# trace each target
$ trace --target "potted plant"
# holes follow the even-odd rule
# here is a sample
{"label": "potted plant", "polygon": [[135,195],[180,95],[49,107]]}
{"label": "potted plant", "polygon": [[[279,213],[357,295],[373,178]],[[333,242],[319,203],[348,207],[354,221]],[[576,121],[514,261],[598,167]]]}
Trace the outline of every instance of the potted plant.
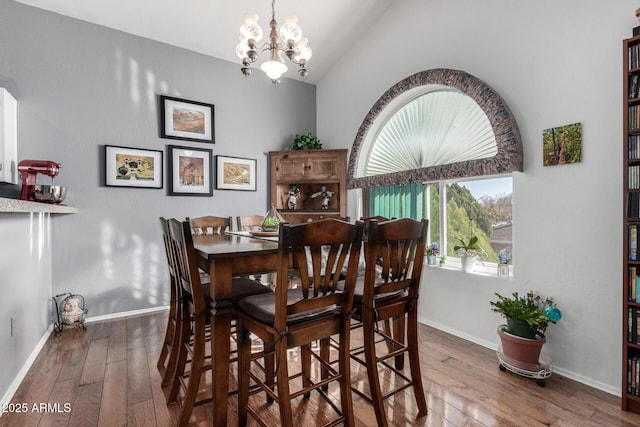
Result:
{"label": "potted plant", "polygon": [[296,134],[293,140],[292,150],[315,150],[322,149],[322,145],[317,137],[308,132],[307,134]]}
{"label": "potted plant", "polygon": [[446,263],[446,256],[442,255],[440,258],[439,265],[440,267],[444,267]]}
{"label": "potted plant", "polygon": [[272,204],[271,208],[263,218],[262,227],[262,232],[270,232],[274,233],[279,231],[279,224],[285,222],[286,222],[275,207]]}
{"label": "potted plant", "polygon": [[504,248],[499,251],[496,257],[497,265],[497,273],[499,277],[509,277],[509,265],[512,259],[512,256],[508,248]]}
{"label": "potted plant", "polygon": [[462,269],[464,272],[469,273],[473,272],[476,260],[478,258],[482,259],[487,253],[480,247],[478,236],[471,236],[468,241],[459,238],[457,239],[460,244],[454,246],[454,250],[460,254]]}
{"label": "potted plant", "polygon": [[427,255],[428,265],[437,265],[438,261],[439,250],[439,246],[438,242],[432,242],[427,248],[426,253],[427,251]]}
{"label": "potted plant", "polygon": [[561,319],[562,313],[557,307],[552,298],[543,299],[531,291],[525,296],[521,296],[515,291],[510,298],[496,293],[498,300],[489,302],[493,311],[499,313],[506,318],[507,324],[498,326],[498,334],[501,339],[504,358],[512,365],[525,370],[536,370],[541,349],[546,340],[545,333],[549,323],[555,323]]}

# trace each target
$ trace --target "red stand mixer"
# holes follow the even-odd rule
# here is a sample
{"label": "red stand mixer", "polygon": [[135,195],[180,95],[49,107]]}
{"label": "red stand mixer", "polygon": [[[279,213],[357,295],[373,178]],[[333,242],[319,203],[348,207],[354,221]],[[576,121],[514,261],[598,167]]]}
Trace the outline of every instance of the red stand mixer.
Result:
{"label": "red stand mixer", "polygon": [[66,187],[50,185],[43,185],[37,184],[37,175],[41,174],[49,176],[53,180],[59,173],[59,171],[62,166],[56,162],[44,160],[21,160],[18,165],[18,170],[21,175],[22,183],[22,189],[20,199],[25,200],[49,203],[59,203],[64,200],[66,193]]}

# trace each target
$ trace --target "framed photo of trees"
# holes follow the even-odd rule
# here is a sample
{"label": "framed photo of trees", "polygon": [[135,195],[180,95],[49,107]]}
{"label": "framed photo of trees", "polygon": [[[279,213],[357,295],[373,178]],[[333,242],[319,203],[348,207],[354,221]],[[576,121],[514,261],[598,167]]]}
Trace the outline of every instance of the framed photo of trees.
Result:
{"label": "framed photo of trees", "polygon": [[581,123],[576,123],[548,129],[543,131],[543,165],[546,166],[560,165],[572,163],[577,163],[581,161],[581,156],[582,134]]}

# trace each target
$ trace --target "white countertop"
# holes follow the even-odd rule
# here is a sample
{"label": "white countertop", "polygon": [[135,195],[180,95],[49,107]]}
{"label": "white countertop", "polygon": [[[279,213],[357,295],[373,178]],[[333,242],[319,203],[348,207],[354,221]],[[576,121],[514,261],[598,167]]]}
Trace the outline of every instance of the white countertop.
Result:
{"label": "white countertop", "polygon": [[53,213],[78,213],[78,208],[62,205],[27,201],[16,199],[4,198],[0,197],[0,212],[8,212],[19,213],[23,212],[28,213],[34,212]]}

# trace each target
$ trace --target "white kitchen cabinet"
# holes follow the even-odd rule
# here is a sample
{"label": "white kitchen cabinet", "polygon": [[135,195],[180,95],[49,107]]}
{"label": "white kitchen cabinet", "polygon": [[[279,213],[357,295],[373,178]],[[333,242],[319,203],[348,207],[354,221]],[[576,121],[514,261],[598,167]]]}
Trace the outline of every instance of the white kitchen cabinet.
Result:
{"label": "white kitchen cabinet", "polygon": [[4,88],[0,88],[0,183],[5,183],[18,184],[17,157],[17,103],[14,97]]}

